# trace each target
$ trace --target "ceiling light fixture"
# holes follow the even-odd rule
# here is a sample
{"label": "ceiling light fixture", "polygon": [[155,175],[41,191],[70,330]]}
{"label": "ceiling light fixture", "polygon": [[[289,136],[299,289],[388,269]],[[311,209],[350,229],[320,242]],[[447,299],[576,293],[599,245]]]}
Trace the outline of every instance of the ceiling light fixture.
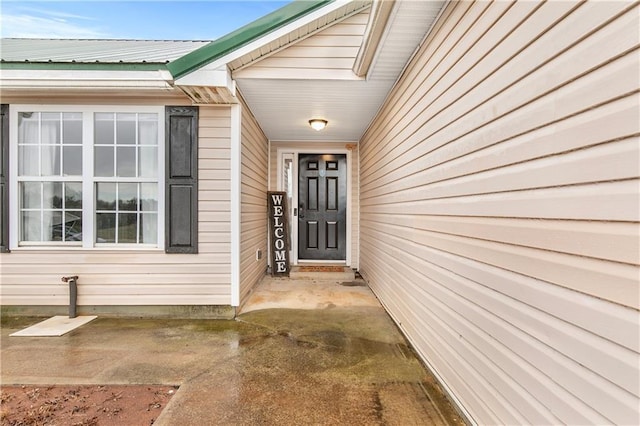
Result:
{"label": "ceiling light fixture", "polygon": [[311,119],[310,121],[309,119],[309,124],[314,130],[319,131],[325,128],[328,123],[328,121],[323,119]]}

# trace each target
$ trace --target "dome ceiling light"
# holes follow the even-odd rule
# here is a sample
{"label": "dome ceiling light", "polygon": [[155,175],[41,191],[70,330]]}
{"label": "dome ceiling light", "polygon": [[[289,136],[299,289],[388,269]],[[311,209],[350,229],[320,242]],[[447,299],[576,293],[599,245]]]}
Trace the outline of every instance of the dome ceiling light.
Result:
{"label": "dome ceiling light", "polygon": [[309,119],[309,124],[314,130],[319,131],[323,130],[326,126],[328,123],[328,121],[323,119],[311,119],[310,121]]}

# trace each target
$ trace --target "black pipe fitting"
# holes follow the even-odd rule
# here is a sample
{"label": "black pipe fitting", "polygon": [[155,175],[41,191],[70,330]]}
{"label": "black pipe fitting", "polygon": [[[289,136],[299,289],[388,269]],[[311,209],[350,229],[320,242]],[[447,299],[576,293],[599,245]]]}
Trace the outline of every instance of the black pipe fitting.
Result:
{"label": "black pipe fitting", "polygon": [[69,282],[69,295],[70,299],[69,306],[69,318],[74,318],[78,315],[76,314],[77,292],[77,284],[78,276],[69,276],[65,277],[62,277],[62,282]]}

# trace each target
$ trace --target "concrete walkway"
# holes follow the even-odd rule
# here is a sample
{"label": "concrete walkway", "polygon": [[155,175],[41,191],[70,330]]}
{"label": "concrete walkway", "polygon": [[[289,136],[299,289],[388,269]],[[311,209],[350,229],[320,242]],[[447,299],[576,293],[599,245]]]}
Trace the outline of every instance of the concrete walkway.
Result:
{"label": "concrete walkway", "polygon": [[463,423],[446,400],[433,379],[418,361],[388,316],[368,288],[357,282],[313,281],[278,280],[267,278],[256,291],[236,321],[201,320],[100,318],[61,337],[8,337],[12,333],[42,319],[7,319],[3,320],[0,347],[2,384],[168,384],[181,387],[158,419],[156,425],[416,425],[454,425]]}

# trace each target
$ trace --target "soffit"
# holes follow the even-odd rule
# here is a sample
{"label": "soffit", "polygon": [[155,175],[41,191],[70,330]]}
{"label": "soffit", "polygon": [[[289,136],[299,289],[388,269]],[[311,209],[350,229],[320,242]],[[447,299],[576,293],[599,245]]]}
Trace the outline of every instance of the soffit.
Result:
{"label": "soffit", "polygon": [[[314,74],[310,73],[291,75],[286,78],[261,78],[259,73],[250,74],[251,67],[259,68],[261,60],[256,58],[235,75],[237,86],[269,139],[281,141],[358,141],[375,116],[409,60],[436,20],[446,0],[433,0],[413,1],[401,0],[395,2],[366,79],[360,79],[352,72],[352,79],[342,79],[332,78],[332,73],[328,71]],[[310,118],[324,118],[330,123],[322,132],[314,132],[307,123]],[[269,58],[272,47],[267,47],[261,58]],[[289,44],[287,48],[296,47],[297,43]]]}

